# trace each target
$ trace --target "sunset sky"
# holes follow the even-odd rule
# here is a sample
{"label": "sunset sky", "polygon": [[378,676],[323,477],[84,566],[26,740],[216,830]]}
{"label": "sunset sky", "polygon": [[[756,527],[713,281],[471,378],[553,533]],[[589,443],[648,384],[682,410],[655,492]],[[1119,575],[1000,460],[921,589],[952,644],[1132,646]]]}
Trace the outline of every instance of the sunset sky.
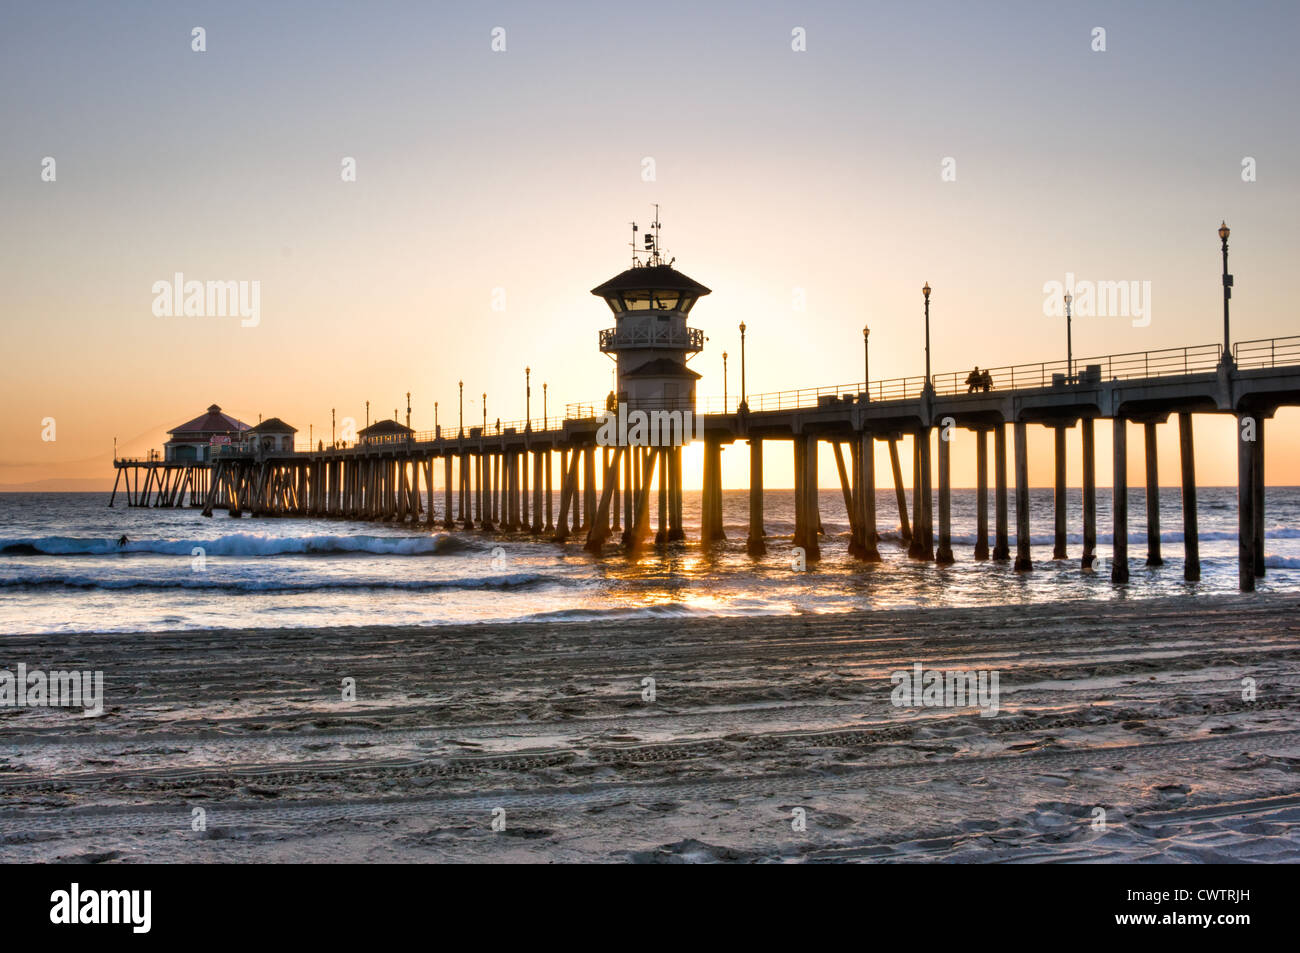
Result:
{"label": "sunset sky", "polygon": [[[730,353],[729,393],[740,392],[738,321],[747,325],[750,393],[862,380],[862,325],[870,324],[872,378],[923,374],[922,283],[931,284],[934,371],[1065,358],[1065,321],[1043,315],[1047,281],[1150,281],[1150,322],[1081,316],[1073,324],[1077,357],[1217,342],[1221,336],[1219,220],[1232,226],[1233,340],[1300,334],[1293,303],[1300,203],[1296,3],[990,4],[737,3],[569,4],[6,3],[0,17],[0,314],[4,323],[0,485],[92,479],[111,487],[113,438],[123,454],[142,454],[212,402],[247,422],[269,415],[327,435],[331,416],[390,416],[411,391],[416,429],[454,421],[458,378],[466,381],[466,416],[477,420],[484,390],[491,420],[524,416],[524,366],[532,366],[536,416],[548,381],[552,416],[568,402],[602,400],[612,364],[597,350],[597,332],[614,321],[590,289],[628,266],[629,221],[647,222],[661,203],[664,245],[680,270],[714,290],[690,315],[711,339],[695,361],[702,396],[722,395],[722,350]],[[260,282],[260,324],[243,328],[238,317],[156,317],[152,287],[180,272],[189,279]],[[1206,486],[1236,482],[1231,418],[1197,418],[1198,478]],[[1268,482],[1300,485],[1300,412],[1283,411],[1270,429]],[[1050,432],[1034,428],[1032,483],[1050,484]],[[973,439],[965,435],[953,456],[955,483],[973,483]],[[1176,426],[1162,434],[1163,483],[1176,482]],[[789,453],[772,448],[768,483],[790,486]],[[729,485],[746,485],[745,452],[723,454]],[[1109,431],[1098,431],[1100,484],[1109,485]],[[699,487],[698,453],[688,455],[688,486]],[[191,50],[193,27],[205,29],[206,52]],[[342,181],[343,158],[355,158],[356,182]],[[57,440],[43,441],[44,419],[55,418]],[[56,180],[42,180],[44,158],[55,159]],[[806,31],[806,51],[791,49],[795,29]],[[1242,181],[1245,158],[1254,159],[1256,181]]]}

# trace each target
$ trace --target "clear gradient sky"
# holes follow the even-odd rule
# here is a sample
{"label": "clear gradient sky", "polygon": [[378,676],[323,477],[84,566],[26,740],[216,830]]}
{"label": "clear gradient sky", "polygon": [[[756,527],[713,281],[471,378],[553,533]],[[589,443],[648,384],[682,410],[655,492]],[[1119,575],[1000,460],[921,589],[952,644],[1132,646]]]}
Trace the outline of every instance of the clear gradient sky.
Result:
{"label": "clear gradient sky", "polygon": [[[536,413],[547,380],[552,410],[608,392],[611,366],[595,345],[611,314],[588,290],[627,266],[628,220],[646,221],[661,202],[665,245],[681,270],[714,289],[691,315],[711,340],[695,362],[703,395],[721,394],[721,351],[731,352],[730,392],[739,391],[737,322],[747,322],[750,393],[861,380],[863,323],[872,326],[872,377],[922,374],[921,284],[932,284],[932,361],[935,372],[1065,357],[1064,320],[1043,316],[1044,283],[1065,278],[1151,282],[1151,322],[1085,317],[1074,322],[1076,356],[1216,342],[1221,336],[1218,221],[1232,225],[1234,340],[1300,333],[1294,303],[1300,196],[1300,127],[1295,120],[1300,3],[354,3],[5,3],[0,14],[0,317],[4,328],[0,484],[93,478],[111,486],[111,450],[140,455],[213,401],[246,421],[265,414],[328,433],[330,415],[391,415],[412,391],[416,429],[453,421],[457,379],[465,379],[469,417],[486,390],[490,419],[523,417],[523,367],[532,366]],[[155,317],[152,286],[179,271],[193,279],[261,282],[261,324],[242,328],[237,318]],[[1231,421],[1198,417],[1198,476],[1203,484],[1235,483]],[[1269,483],[1300,484],[1300,414],[1284,411],[1271,426]],[[974,455],[957,440],[954,481],[972,483]],[[1175,480],[1175,426],[1161,436],[1165,483]],[[788,453],[771,451],[769,483],[790,485]],[[724,454],[728,482],[745,485],[744,453]],[[1037,453],[1030,480],[1050,483],[1050,457]],[[342,158],[356,158],[357,182],[341,181]],[[206,53],[191,50],[193,27],[206,29]],[[1242,181],[1243,158],[1256,159],[1257,181]],[[41,180],[45,156],[56,159],[56,181]],[[504,27],[506,50],[492,51],[492,28]],[[806,51],[792,50],[793,29],[806,30]],[[956,181],[941,179],[944,158],[955,159]],[[1094,51],[1093,28],[1105,28],[1105,52]],[[1109,456],[1099,452],[1100,483],[1108,484]],[[643,181],[644,158],[654,158],[655,181]],[[58,439],[41,440],[50,416]]]}

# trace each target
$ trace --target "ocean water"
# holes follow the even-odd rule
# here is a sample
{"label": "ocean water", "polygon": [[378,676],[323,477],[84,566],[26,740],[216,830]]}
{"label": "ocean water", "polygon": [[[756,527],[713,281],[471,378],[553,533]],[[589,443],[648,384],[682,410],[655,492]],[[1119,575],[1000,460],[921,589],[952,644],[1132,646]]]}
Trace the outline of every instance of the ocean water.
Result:
{"label": "ocean water", "polygon": [[[565,546],[518,536],[432,531],[390,524],[311,519],[202,518],[198,510],[108,508],[108,494],[0,494],[0,631],[4,633],[130,631],[214,628],[603,619],[615,624],[625,618],[833,612],[859,609],[1125,599],[1237,591],[1236,498],[1233,488],[1199,488],[1202,581],[1184,583],[1181,502],[1177,487],[1161,493],[1162,568],[1146,568],[1145,494],[1140,488],[1130,493],[1130,584],[1114,587],[1107,568],[1095,573],[1081,571],[1081,492],[1069,492],[1069,559],[1052,561],[1053,500],[1050,488],[1031,491],[1031,519],[1034,571],[1017,575],[1008,563],[974,562],[975,490],[953,491],[953,545],[958,562],[947,568],[909,560],[898,542],[897,508],[891,488],[877,494],[882,564],[862,565],[846,555],[848,524],[839,490],[822,491],[823,559],[802,573],[792,567],[793,493],[769,489],[764,496],[769,555],[756,561],[744,554],[749,496],[742,490],[724,493],[725,543],[709,552],[690,542],[630,557],[619,553],[592,558],[576,538]],[[1267,488],[1266,573],[1258,590],[1300,592],[1300,488]],[[1110,490],[1098,489],[1098,554],[1111,558]],[[689,538],[697,537],[700,494],[692,493],[683,504]],[[1015,547],[1014,496],[1011,502],[1012,552]]]}

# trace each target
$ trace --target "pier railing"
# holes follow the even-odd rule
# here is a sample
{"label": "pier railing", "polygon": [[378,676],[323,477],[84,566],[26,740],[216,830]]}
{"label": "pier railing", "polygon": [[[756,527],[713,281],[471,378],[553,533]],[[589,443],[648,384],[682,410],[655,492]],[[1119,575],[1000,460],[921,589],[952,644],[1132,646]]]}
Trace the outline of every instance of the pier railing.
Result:
{"label": "pier railing", "polygon": [[[1079,358],[1073,359],[1073,373],[1071,377],[1069,362],[1063,360],[981,369],[991,379],[991,389],[1004,390],[1027,388],[1080,385],[1107,381],[1213,372],[1217,368],[1222,352],[1221,344],[1201,345]],[[934,384],[937,395],[963,394],[969,387],[968,380],[970,370],[936,375]]]}
{"label": "pier railing", "polygon": [[[1071,368],[1065,359],[980,369],[992,391],[1038,388],[1085,387],[1107,381],[1214,373],[1222,357],[1222,346],[1216,343],[1076,358]],[[871,402],[916,399],[923,393],[925,378],[920,375],[861,382],[752,394],[747,399],[749,412],[767,412],[828,407],[858,402],[866,395]],[[485,431],[480,423],[465,427],[462,435],[459,426],[442,426],[439,431],[414,431],[408,440],[400,437],[371,445],[361,441],[324,444],[325,449],[366,450],[445,440],[487,440],[516,433],[559,430],[564,421],[597,420],[608,408],[603,400],[566,404],[563,414],[536,415],[529,420],[489,421]],[[1262,368],[1300,364],[1300,335],[1237,342],[1233,347],[1234,361],[1239,368]],[[735,414],[739,411],[740,394],[729,396],[633,401],[628,409],[692,411],[701,415]],[[970,391],[970,371],[936,373],[932,381],[937,396],[961,395]],[[313,452],[324,442],[297,442],[296,452]],[[153,462],[147,458],[119,458],[119,462]],[[982,382],[974,388],[977,393],[985,390]]]}
{"label": "pier railing", "polygon": [[[1066,360],[1042,362],[979,369],[987,378],[990,390],[1074,386],[1105,381],[1214,372],[1221,357],[1221,344],[1202,345],[1079,358],[1074,360],[1072,377]],[[872,381],[868,387],[861,382],[844,385],[750,395],[748,401],[750,411],[801,409],[854,400],[866,392],[872,401],[919,398],[924,386],[924,376],[916,376]],[[933,383],[936,395],[943,396],[966,393],[972,387],[968,382],[971,370],[934,374]],[[1294,339],[1296,362],[1300,363],[1300,336]],[[729,412],[734,412],[736,399],[731,399]],[[983,383],[974,390],[983,391]]]}
{"label": "pier railing", "polygon": [[1234,362],[1238,368],[1262,368],[1300,364],[1300,335],[1238,342],[1233,345]]}
{"label": "pier railing", "polygon": [[[408,444],[429,443],[439,440],[455,440],[462,436],[459,426],[443,426],[437,430],[413,431],[408,439],[402,435],[386,435],[381,439],[368,442],[363,438],[351,442],[345,441],[319,442],[301,441],[295,443],[295,452],[315,452],[319,447],[325,450],[361,450],[394,447],[399,448]],[[547,417],[538,416],[529,420],[489,421],[487,431],[483,430],[481,422],[464,428],[463,439],[467,441],[481,439],[490,440],[496,437],[525,432],[540,433],[547,429],[556,429],[561,421],[554,414]]]}
{"label": "pier railing", "polygon": [[[1198,345],[1074,359],[1072,376],[1066,359],[981,369],[991,391],[1037,388],[1081,386],[1108,381],[1214,372],[1222,356],[1221,344]],[[925,382],[924,375],[870,381],[869,385],[859,382],[747,395],[749,412],[774,412],[832,406],[858,402],[865,393],[870,401],[906,400],[921,397]],[[707,415],[738,413],[740,395],[721,397],[700,397],[693,400],[632,401],[630,409],[659,410],[688,410]],[[933,377],[934,391],[939,397],[968,393],[971,370],[940,373]],[[606,403],[602,401],[566,404],[566,419],[583,420],[596,419],[606,411]],[[1288,341],[1295,363],[1300,363],[1300,335],[1293,339],[1278,339],[1277,359],[1284,357],[1282,342]],[[978,392],[985,388],[982,383],[973,389]]]}
{"label": "pier railing", "polygon": [[[870,400],[898,400],[920,397],[924,386],[924,376],[915,376],[872,381],[868,389],[862,382],[831,386],[754,394],[747,397],[747,404],[750,412],[768,412],[827,406],[857,401],[862,393],[869,391]],[[732,402],[733,406],[728,412],[735,412],[736,397]]]}

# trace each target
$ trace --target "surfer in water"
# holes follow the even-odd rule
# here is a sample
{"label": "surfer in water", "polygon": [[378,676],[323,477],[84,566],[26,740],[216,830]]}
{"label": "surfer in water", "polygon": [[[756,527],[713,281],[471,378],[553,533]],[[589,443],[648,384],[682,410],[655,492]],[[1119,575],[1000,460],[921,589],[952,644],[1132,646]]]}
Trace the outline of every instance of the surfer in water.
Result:
{"label": "surfer in water", "polygon": [[128,538],[126,534],[123,534],[119,539],[117,544],[120,549],[125,547],[128,542]]}

